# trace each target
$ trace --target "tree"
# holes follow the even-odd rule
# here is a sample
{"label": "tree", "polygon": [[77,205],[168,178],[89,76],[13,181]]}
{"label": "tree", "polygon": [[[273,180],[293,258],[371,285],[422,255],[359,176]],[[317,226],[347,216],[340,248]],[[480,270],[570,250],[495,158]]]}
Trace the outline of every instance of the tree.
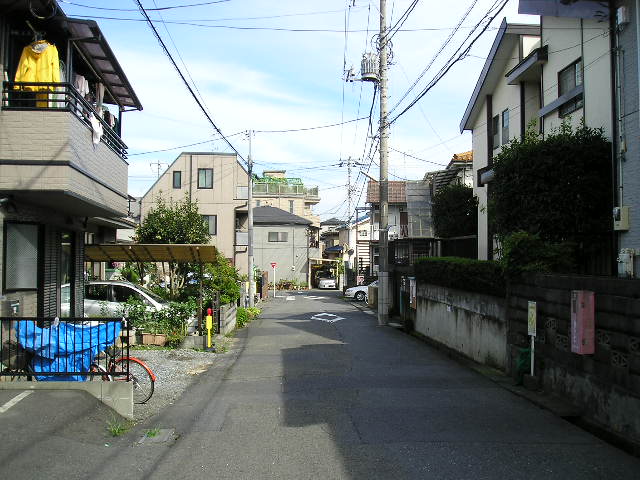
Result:
{"label": "tree", "polygon": [[573,132],[569,125],[563,124],[559,129],[542,138],[530,130],[523,140],[514,140],[505,146],[494,160],[493,169],[495,174],[489,190],[489,217],[494,231],[500,239],[512,233],[522,231],[538,235],[545,241],[584,243],[611,230],[612,193],[611,172],[611,146],[601,129],[592,129],[583,124]]}
{"label": "tree", "polygon": [[477,197],[474,196],[472,188],[461,184],[451,184],[442,188],[433,196],[432,213],[434,228],[436,236],[444,238],[473,235],[477,234],[477,210],[478,202]]}
{"label": "tree", "polygon": [[566,270],[569,262],[580,268],[588,268],[589,259],[598,254],[607,243],[612,224],[611,217],[613,195],[611,173],[611,144],[604,136],[602,129],[588,128],[584,123],[574,131],[567,123],[543,138],[530,130],[521,141],[517,139],[506,145],[493,161],[494,178],[489,187],[489,219],[506,255],[516,255],[510,262],[521,266],[525,260],[533,265],[547,265],[551,269]]}
{"label": "tree", "polygon": [[[155,205],[147,214],[141,224],[137,226],[134,237],[135,243],[180,244],[204,244],[209,242],[210,238],[207,226],[198,211],[197,202],[192,202],[187,198],[181,201],[166,203],[162,198],[158,197]],[[191,269],[188,265],[182,265],[169,261],[170,291],[171,298],[177,298],[179,292],[185,284],[186,279]]]}

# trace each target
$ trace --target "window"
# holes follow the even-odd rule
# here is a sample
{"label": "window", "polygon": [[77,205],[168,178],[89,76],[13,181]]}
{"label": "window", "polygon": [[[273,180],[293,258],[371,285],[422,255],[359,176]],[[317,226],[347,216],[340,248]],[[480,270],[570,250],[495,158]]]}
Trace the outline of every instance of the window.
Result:
{"label": "window", "polygon": [[182,184],[181,177],[181,171],[173,171],[173,188],[176,189],[180,189]]}
{"label": "window", "polygon": [[131,298],[138,301],[142,301],[144,303],[146,299],[138,292],[131,288],[126,286],[120,285],[113,285],[113,301],[121,303],[125,303]]}
{"label": "window", "polygon": [[289,200],[289,213],[293,214],[294,212],[294,202],[293,200]]}
{"label": "window", "polygon": [[209,168],[205,168],[203,169],[198,169],[198,189],[213,189],[213,169]]}
{"label": "window", "polygon": [[[62,232],[60,242],[59,271],[59,281],[61,288],[61,304],[66,304],[67,308],[61,308],[61,317],[67,317],[74,314],[74,310],[73,305],[74,301],[73,288],[68,289],[69,296],[62,292],[62,286],[73,286],[74,281],[74,235],[70,232]],[[67,299],[63,298],[67,296]]]}
{"label": "window", "polygon": [[502,119],[502,145],[503,145],[509,142],[509,110],[507,109],[503,111],[501,115]]}
{"label": "window", "polygon": [[14,223],[5,223],[5,230],[4,255],[4,290],[34,290],[38,288],[38,262],[39,240],[39,226],[34,224]]}
{"label": "window", "polygon": [[492,122],[492,128],[491,132],[493,139],[493,149],[499,148],[500,144],[500,139],[499,120],[499,116],[497,115],[493,117]]}
{"label": "window", "polygon": [[203,220],[204,222],[208,227],[208,233],[211,235],[217,235],[217,215],[202,215]]}
{"label": "window", "polygon": [[89,300],[104,301],[109,301],[108,288],[109,286],[105,284],[91,284],[85,286],[85,299]]}
{"label": "window", "polygon": [[287,242],[288,236],[288,232],[268,232],[268,241],[271,242]]}
{"label": "window", "polygon": [[359,230],[359,235],[362,237],[367,237],[368,235],[368,231],[365,229],[361,229],[363,230]]}
{"label": "window", "polygon": [[256,202],[256,207],[260,207],[261,206],[261,202],[262,201],[258,200]]}
{"label": "window", "polygon": [[[582,72],[582,60],[578,60],[559,72],[558,77],[558,93],[559,97],[570,92],[572,90],[583,83]],[[559,108],[559,116],[562,117],[571,113],[583,106],[583,95],[579,94],[568,101]]]}

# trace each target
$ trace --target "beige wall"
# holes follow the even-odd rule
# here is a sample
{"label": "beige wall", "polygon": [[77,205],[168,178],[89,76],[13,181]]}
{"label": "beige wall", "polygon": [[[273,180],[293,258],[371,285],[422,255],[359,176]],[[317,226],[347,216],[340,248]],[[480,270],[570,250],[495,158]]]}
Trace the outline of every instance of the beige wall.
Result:
{"label": "beige wall", "polygon": [[[0,155],[2,160],[22,161],[24,165],[0,165],[0,190],[65,190],[104,206],[124,216],[127,212],[127,199],[128,165],[125,161],[102,142],[96,145],[92,144],[92,133],[89,127],[72,113],[66,112],[36,111],[0,111]],[[43,162],[63,162],[62,166],[42,165]]]}
{"label": "beige wall", "polygon": [[[212,237],[210,243],[216,246],[225,257],[230,258],[241,273],[247,274],[247,264],[246,247],[235,247],[236,216],[246,216],[247,208],[247,201],[238,197],[238,186],[248,186],[248,175],[236,159],[235,154],[215,153],[182,153],[172,164],[144,196],[141,203],[142,220],[155,204],[158,197],[162,197],[166,201],[178,201],[188,198],[198,202],[199,212],[203,215],[217,215],[217,234]],[[198,172],[199,168],[213,168],[213,189],[198,189]],[[182,184],[180,189],[173,189],[173,171],[182,171]]]}
{"label": "beige wall", "polygon": [[[583,115],[588,126],[598,128],[602,127],[606,136],[611,137],[611,98],[610,65],[608,23],[570,18],[542,17],[542,44],[549,47],[549,58],[543,69],[544,106],[558,98],[558,73],[579,58],[583,59],[584,108],[577,110],[567,117],[574,127],[580,125]],[[557,110],[544,118],[544,130],[547,134],[562,123]]]}

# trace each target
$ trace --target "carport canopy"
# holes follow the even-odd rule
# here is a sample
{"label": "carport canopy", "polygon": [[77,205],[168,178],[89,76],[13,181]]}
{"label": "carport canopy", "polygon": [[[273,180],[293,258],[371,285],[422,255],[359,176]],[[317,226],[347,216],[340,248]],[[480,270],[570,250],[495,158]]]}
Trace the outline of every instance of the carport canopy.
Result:
{"label": "carport canopy", "polygon": [[218,253],[215,246],[203,244],[91,244],[85,246],[85,260],[97,262],[143,262],[210,263],[216,260]]}

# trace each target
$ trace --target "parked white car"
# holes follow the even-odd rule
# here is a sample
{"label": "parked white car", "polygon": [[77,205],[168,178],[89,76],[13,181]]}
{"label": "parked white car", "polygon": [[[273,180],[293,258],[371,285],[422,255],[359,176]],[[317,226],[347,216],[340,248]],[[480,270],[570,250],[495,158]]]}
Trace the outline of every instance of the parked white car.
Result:
{"label": "parked white car", "polygon": [[[124,304],[130,297],[137,299],[143,302],[149,310],[153,310],[158,311],[167,307],[169,303],[148,289],[139,285],[124,281],[93,281],[85,283],[85,289],[84,310],[85,316],[91,317],[102,316],[114,316],[121,315]],[[61,295],[62,299],[61,310],[62,317],[68,315],[70,300],[69,284],[61,285]]]}
{"label": "parked white car", "polygon": [[363,285],[347,288],[344,293],[345,297],[352,298],[359,301],[363,301],[368,295],[368,286],[377,286],[378,282],[377,280],[367,285]]}
{"label": "parked white car", "polygon": [[323,289],[336,289],[336,282],[334,278],[322,278],[318,280],[318,288]]}

